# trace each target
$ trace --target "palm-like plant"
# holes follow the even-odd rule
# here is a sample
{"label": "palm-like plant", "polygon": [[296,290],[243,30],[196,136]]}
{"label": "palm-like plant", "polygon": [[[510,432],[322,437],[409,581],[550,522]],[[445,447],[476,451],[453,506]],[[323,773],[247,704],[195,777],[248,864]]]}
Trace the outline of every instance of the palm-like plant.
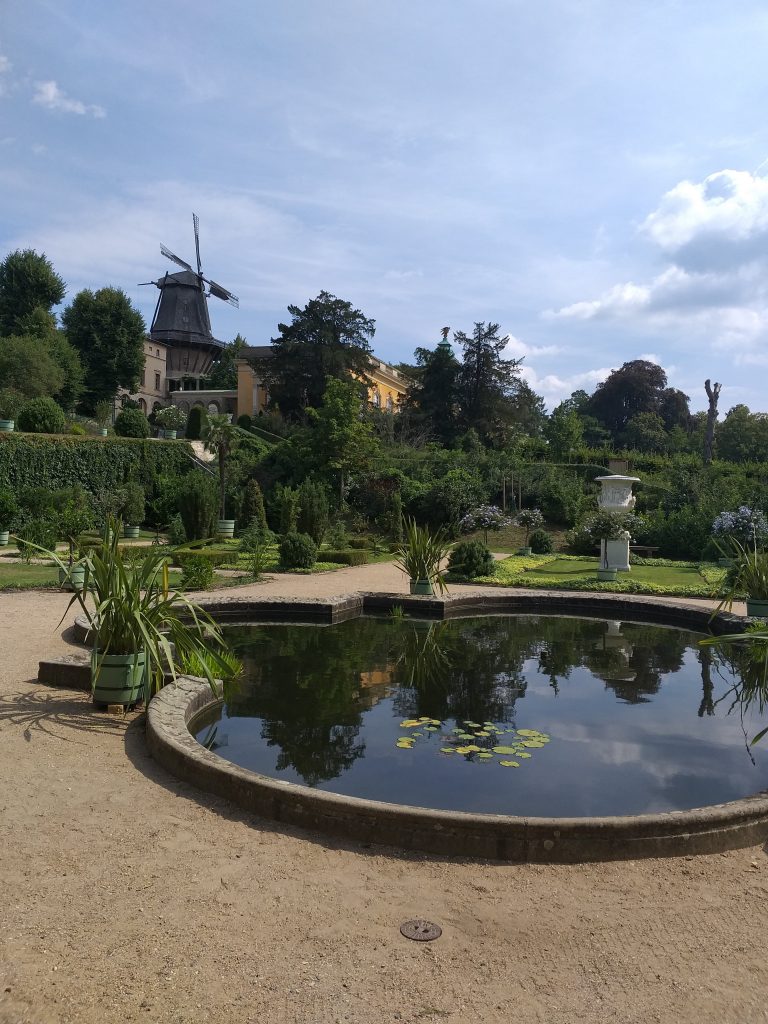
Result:
{"label": "palm-like plant", "polygon": [[228,416],[220,414],[210,414],[203,430],[203,438],[206,449],[216,455],[218,460],[220,496],[220,520],[226,520],[226,466],[229,455],[237,443],[237,428],[231,424]]}
{"label": "palm-like plant", "polygon": [[447,588],[441,568],[448,554],[450,546],[445,531],[441,529],[433,533],[426,527],[420,527],[412,518],[405,521],[403,543],[397,548],[395,565],[408,575],[412,582],[427,581],[437,588],[440,593],[446,592]]}

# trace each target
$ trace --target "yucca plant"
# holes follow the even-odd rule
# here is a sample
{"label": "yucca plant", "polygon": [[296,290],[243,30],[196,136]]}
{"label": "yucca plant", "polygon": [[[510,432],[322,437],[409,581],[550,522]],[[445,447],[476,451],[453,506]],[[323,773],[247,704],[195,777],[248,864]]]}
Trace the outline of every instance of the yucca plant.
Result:
{"label": "yucca plant", "polygon": [[744,595],[755,601],[762,602],[768,601],[768,552],[759,550],[755,542],[750,547],[732,535],[727,544],[715,542],[722,555],[733,559],[733,564],[726,575],[720,593],[721,598],[717,611],[725,607],[730,610],[735,600]]}
{"label": "yucca plant", "polygon": [[443,563],[447,557],[450,547],[446,532],[442,529],[432,533],[427,527],[420,527],[412,518],[405,521],[403,543],[397,547],[395,565],[407,574],[412,584],[428,584],[432,587],[436,587],[440,593],[446,592],[447,588],[442,570]]}
{"label": "yucca plant", "polygon": [[[229,679],[239,668],[232,661],[220,629],[210,615],[183,594],[169,586],[169,553],[161,548],[150,549],[140,558],[130,558],[121,551],[118,538],[121,524],[110,518],[100,545],[83,556],[75,565],[84,568],[84,587],[71,598],[62,620],[76,601],[86,617],[94,640],[92,684],[95,690],[108,659],[118,656],[131,658],[134,674],[142,664],[145,700],[162,687],[168,674],[174,679],[190,665],[213,686],[217,678]],[[55,552],[47,551],[46,555],[64,567]]]}

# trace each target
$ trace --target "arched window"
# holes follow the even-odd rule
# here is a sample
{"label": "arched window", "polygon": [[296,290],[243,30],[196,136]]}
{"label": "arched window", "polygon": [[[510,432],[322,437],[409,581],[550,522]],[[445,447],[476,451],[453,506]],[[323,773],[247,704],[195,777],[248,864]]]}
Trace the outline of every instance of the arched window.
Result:
{"label": "arched window", "polygon": [[162,406],[160,402],[154,402],[153,404],[152,411],[156,413],[158,411],[162,408]]}
{"label": "arched window", "polygon": [[146,401],[142,398],[141,397],[138,401],[139,407],[141,411],[145,414],[146,414],[147,408]]}
{"label": "arched window", "polygon": [[218,415],[220,411],[219,404],[215,401],[208,402],[207,411],[209,414]]}
{"label": "arched window", "polygon": [[189,412],[189,405],[187,401],[182,401],[178,403],[179,409],[185,414]]}

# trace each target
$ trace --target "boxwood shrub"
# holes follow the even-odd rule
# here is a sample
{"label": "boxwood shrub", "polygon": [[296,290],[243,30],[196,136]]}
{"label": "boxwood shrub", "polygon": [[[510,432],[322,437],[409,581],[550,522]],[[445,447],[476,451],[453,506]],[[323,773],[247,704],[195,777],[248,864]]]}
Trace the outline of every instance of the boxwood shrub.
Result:
{"label": "boxwood shrub", "polygon": [[320,554],[321,561],[353,566],[367,564],[369,561],[369,552],[366,550],[350,548],[346,550],[337,550],[321,551]]}
{"label": "boxwood shrub", "polygon": [[285,568],[302,568],[309,569],[314,565],[317,559],[317,546],[309,535],[292,532],[286,534],[280,542],[279,551],[280,565]]}

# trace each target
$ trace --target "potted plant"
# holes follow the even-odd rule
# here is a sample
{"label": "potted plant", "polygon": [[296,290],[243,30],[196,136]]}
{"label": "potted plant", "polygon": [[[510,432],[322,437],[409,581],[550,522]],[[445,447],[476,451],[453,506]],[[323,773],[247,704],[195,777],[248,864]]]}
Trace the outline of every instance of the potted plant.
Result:
{"label": "potted plant", "polygon": [[15,418],[19,411],[24,401],[23,397],[17,392],[12,389],[0,389],[0,432],[13,432],[15,424]]}
{"label": "potted plant", "polygon": [[0,546],[8,546],[11,525],[18,511],[18,506],[13,492],[5,488],[0,488]]}
{"label": "potted plant", "polygon": [[113,405],[108,399],[97,402],[94,408],[94,417],[98,425],[101,436],[107,436],[108,430],[108,425],[112,417]]}
{"label": "potted plant", "polygon": [[145,496],[144,491],[140,484],[130,481],[122,490],[122,514],[124,525],[123,529],[125,538],[132,539],[138,539],[141,525],[145,517]]}
{"label": "potted plant", "polygon": [[640,522],[639,518],[632,512],[618,512],[601,509],[588,521],[587,528],[593,541],[600,544],[601,553],[599,566],[597,572],[597,580],[605,582],[615,581],[617,577],[617,569],[610,566],[608,559],[608,547],[607,542],[617,540],[628,540],[632,530],[637,528]]}
{"label": "potted plant", "polygon": [[544,525],[544,517],[542,513],[538,508],[526,510],[521,510],[516,517],[516,523],[525,529],[525,540],[524,545],[517,553],[528,557],[532,552],[528,542],[531,531]]}
{"label": "potted plant", "polygon": [[184,427],[186,422],[186,417],[180,408],[174,405],[170,405],[159,410],[155,413],[155,423],[161,428],[166,439],[176,439],[178,431]]}
{"label": "potted plant", "polygon": [[[120,549],[118,540],[120,524],[111,520],[99,546],[79,561],[85,567],[85,588],[73,595],[65,615],[76,601],[84,613],[95,641],[91,659],[92,695],[95,704],[134,704],[143,697],[146,701],[164,685],[167,675],[175,680],[179,671],[191,671],[206,678],[213,688],[217,677],[227,680],[237,673],[237,667],[223,639],[220,629],[206,612],[178,591],[170,589],[168,573],[170,558],[162,549],[153,549],[134,561],[126,559]],[[55,552],[45,551],[46,555],[63,566]]]}
{"label": "potted plant", "polygon": [[768,552],[759,549],[756,542],[750,548],[731,536],[730,549],[734,555],[733,563],[723,582],[723,593],[718,610],[725,606],[730,610],[734,601],[741,595],[746,595],[747,615],[753,617],[768,618]]}
{"label": "potted plant", "polygon": [[450,545],[443,529],[433,533],[426,527],[418,526],[412,518],[405,523],[403,544],[397,548],[395,565],[409,576],[411,594],[433,596],[436,587],[440,593],[446,592],[447,588],[442,570],[442,565],[448,554]]}
{"label": "potted plant", "polygon": [[93,527],[93,517],[91,511],[86,505],[71,498],[58,513],[58,527],[60,534],[68,542],[68,562],[66,566],[60,565],[58,573],[61,589],[77,591],[82,590],[85,584],[85,565],[77,560],[78,552],[80,546],[79,537],[84,534]]}
{"label": "potted plant", "polygon": [[768,537],[768,521],[764,513],[758,509],[753,509],[748,506],[741,506],[734,511],[726,511],[719,514],[712,523],[712,534],[720,555],[718,562],[721,567],[728,568],[734,565],[737,559],[743,556],[745,549],[754,546],[761,546]]}
{"label": "potted plant", "polygon": [[236,428],[231,424],[229,416],[221,414],[215,415],[211,414],[208,418],[203,434],[205,448],[217,456],[219,473],[219,495],[220,505],[217,531],[220,536],[226,538],[234,537],[235,520],[226,518],[226,476],[227,462],[229,455],[237,443]]}
{"label": "potted plant", "polygon": [[459,521],[459,527],[462,532],[470,532],[481,529],[484,533],[484,543],[488,545],[488,530],[497,532],[511,524],[512,520],[501,511],[497,506],[489,505],[482,505],[471,510]]}

